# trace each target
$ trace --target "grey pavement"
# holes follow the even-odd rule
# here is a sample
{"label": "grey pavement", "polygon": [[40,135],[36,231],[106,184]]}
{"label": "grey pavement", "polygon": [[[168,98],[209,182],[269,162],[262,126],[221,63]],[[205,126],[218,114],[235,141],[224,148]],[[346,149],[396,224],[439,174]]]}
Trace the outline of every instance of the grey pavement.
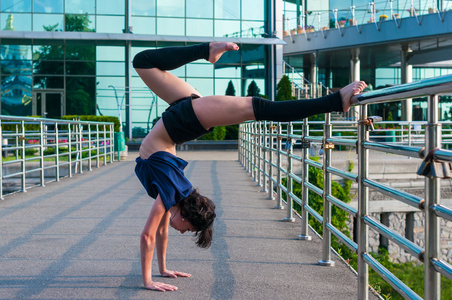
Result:
{"label": "grey pavement", "polygon": [[275,202],[268,200],[237,161],[237,151],[179,152],[180,156],[190,161],[185,174],[200,191],[213,199],[217,207],[217,219],[214,226],[215,235],[212,247],[206,250],[196,248],[191,235],[170,231],[167,259],[168,268],[190,273],[193,277],[173,279],[159,277],[156,260],[153,267],[154,279],[179,286],[179,291],[162,293],[143,289],[139,253],[139,236],[153,202],[146,194],[134,174],[134,153],[130,153],[128,159],[118,162],[41,187],[31,189],[27,192],[10,195],[0,202],[0,299],[342,299],[356,299],[357,277],[335,256],[336,267],[321,267],[316,262],[321,259],[321,241],[313,234],[313,241],[297,241],[300,230],[299,219],[294,223],[282,222],[287,211],[273,209]]}

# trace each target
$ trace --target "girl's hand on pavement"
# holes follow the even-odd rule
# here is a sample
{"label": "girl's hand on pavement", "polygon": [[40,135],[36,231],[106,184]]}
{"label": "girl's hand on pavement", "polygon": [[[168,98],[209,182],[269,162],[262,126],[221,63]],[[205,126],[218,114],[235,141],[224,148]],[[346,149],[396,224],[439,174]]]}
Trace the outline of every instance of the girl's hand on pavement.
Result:
{"label": "girl's hand on pavement", "polygon": [[191,274],[181,272],[177,271],[172,271],[166,270],[166,271],[161,273],[162,276],[165,277],[177,278],[178,277],[191,277]]}
{"label": "girl's hand on pavement", "polygon": [[152,282],[145,285],[145,287],[146,289],[160,291],[164,292],[167,291],[175,291],[179,289],[176,286],[160,282]]}

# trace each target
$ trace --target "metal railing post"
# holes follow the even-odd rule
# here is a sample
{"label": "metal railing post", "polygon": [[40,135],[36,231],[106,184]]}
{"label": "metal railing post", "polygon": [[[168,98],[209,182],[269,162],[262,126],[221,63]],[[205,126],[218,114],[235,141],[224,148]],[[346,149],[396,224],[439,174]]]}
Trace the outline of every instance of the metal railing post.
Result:
{"label": "metal railing post", "polygon": [[44,166],[45,168],[44,161],[44,125],[42,121],[39,123],[40,139],[40,150],[39,148],[40,154],[40,184],[41,186],[45,186],[45,171]]}
{"label": "metal railing post", "polygon": [[250,123],[246,123],[245,126],[245,143],[246,141],[245,148],[245,169],[247,172],[251,172],[250,165],[251,164],[250,159],[250,149],[251,145],[250,136],[250,131],[251,125]]}
{"label": "metal railing post", "polygon": [[114,124],[110,125],[110,148],[109,146],[110,152],[110,163],[113,163],[114,161],[114,129]]}
{"label": "metal railing post", "polygon": [[277,203],[274,208],[279,209],[284,209],[284,207],[282,203],[282,190],[280,186],[282,184],[281,177],[281,148],[281,124],[279,121],[277,124],[277,188],[276,186],[277,194]]}
{"label": "metal railing post", "polygon": [[322,259],[318,263],[323,266],[334,266],[335,262],[331,260],[331,233],[326,226],[331,222],[331,204],[328,199],[327,196],[331,195],[331,174],[327,170],[328,167],[331,167],[332,154],[332,150],[328,141],[327,140],[332,136],[331,113],[325,114],[323,150],[324,150],[323,165],[323,232],[323,240]]}
{"label": "metal railing post", "polygon": [[267,145],[267,123],[265,120],[263,123],[262,139],[263,157],[263,175],[262,173],[263,179],[263,183],[262,187],[261,192],[267,192],[268,182],[267,173],[268,175],[268,169],[267,156],[268,152]]}
{"label": "metal railing post", "polygon": [[[107,133],[106,126],[104,123],[103,128],[103,142],[104,164],[105,166],[107,163]],[[111,153],[109,157],[114,156],[114,153]]]}
{"label": "metal railing post", "polygon": [[96,154],[97,152],[96,159],[96,167],[99,168],[100,166],[100,152],[99,131],[99,124],[96,124]]}
{"label": "metal railing post", "polygon": [[[440,257],[440,223],[433,210],[434,206],[439,204],[441,195],[439,178],[431,178],[427,176],[425,179],[425,243],[424,264],[425,272],[424,295],[426,300],[433,299],[438,299],[441,297],[440,288],[440,273],[437,273],[431,261]],[[441,124],[438,123],[438,95],[430,95],[428,101],[428,122],[426,126],[426,154],[438,147],[441,147]]]}
{"label": "metal railing post", "polygon": [[3,132],[2,127],[3,123],[1,119],[0,120],[0,199],[3,199]]}
{"label": "metal railing post", "polygon": [[55,181],[58,182],[59,180],[59,138],[58,123],[56,122],[54,123],[55,129],[55,162],[56,166],[55,171]]}
{"label": "metal railing post", "polygon": [[273,151],[274,144],[273,137],[273,131],[274,127],[273,122],[270,122],[269,127],[269,172],[268,181],[269,179],[268,195],[267,199],[272,200],[274,200],[273,189],[274,189],[273,174],[273,156],[274,158]]}
{"label": "metal railing post", "polygon": [[[364,122],[359,122],[358,127],[358,142],[357,146],[358,156],[358,220],[358,233],[359,231],[358,241],[358,300],[368,300],[368,277],[369,273],[368,266],[364,260],[363,255],[368,252],[368,228],[363,219],[368,213],[368,189],[362,181],[368,177],[368,151],[364,146],[364,142],[368,140],[369,136],[368,127]],[[360,116],[360,121],[363,121],[367,119],[367,105],[361,105],[359,110]]]}
{"label": "metal railing post", "polygon": [[293,152],[293,146],[292,141],[290,136],[293,134],[293,127],[292,122],[289,122],[287,126],[287,138],[286,142],[287,158],[287,172],[286,177],[287,191],[286,195],[287,199],[287,217],[283,220],[289,222],[295,222],[295,218],[293,216],[293,200],[291,194],[293,190],[293,180],[291,176],[293,167],[293,162],[291,156]]}
{"label": "metal railing post", "polygon": [[[83,173],[83,128],[82,124],[78,124],[78,128],[79,132],[78,131],[79,137],[79,173]],[[105,129],[105,124],[104,127]],[[106,160],[105,163],[106,165]]]}
{"label": "metal railing post", "polygon": [[258,124],[256,124],[257,133],[256,137],[257,137],[257,162],[257,186],[262,186],[261,179],[261,173],[262,157],[261,159],[262,153],[262,122],[258,122]]}
{"label": "metal railing post", "polygon": [[[311,240],[312,238],[308,233],[308,221],[309,215],[307,209],[305,208],[309,203],[308,192],[308,188],[306,187],[306,183],[309,179],[309,165],[305,162],[308,158],[309,152],[309,148],[303,146],[302,151],[302,197],[301,226],[301,233],[297,239],[304,240]],[[309,126],[307,118],[303,120],[302,135],[303,139],[309,135]]]}
{"label": "metal railing post", "polygon": [[69,177],[72,177],[73,170],[72,167],[72,133],[71,124],[68,124],[68,154],[69,152],[68,159],[68,172]]}
{"label": "metal railing post", "polygon": [[[92,171],[92,165],[91,167],[92,162],[91,147],[91,124],[88,124],[88,171]],[[111,132],[110,133],[111,135]]]}
{"label": "metal railing post", "polygon": [[243,165],[242,158],[242,134],[243,124],[239,124],[238,137],[238,159],[239,163]]}
{"label": "metal railing post", "polygon": [[26,192],[26,163],[25,158],[26,160],[25,151],[25,123],[22,119],[21,124],[21,137],[17,140],[20,141],[21,155],[21,186],[22,192]]}

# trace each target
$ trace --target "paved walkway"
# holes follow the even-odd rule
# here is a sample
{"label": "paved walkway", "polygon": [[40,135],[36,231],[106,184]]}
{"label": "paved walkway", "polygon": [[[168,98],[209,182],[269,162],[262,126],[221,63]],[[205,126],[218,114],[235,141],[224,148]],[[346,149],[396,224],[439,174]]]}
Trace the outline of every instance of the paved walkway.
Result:
{"label": "paved walkway", "polygon": [[[268,200],[239,164],[236,152],[179,152],[180,156],[191,161],[185,172],[196,187],[215,201],[218,215],[213,246],[207,250],[197,249],[190,234],[181,235],[171,229],[167,260],[168,268],[191,273],[193,277],[175,279],[155,278],[179,286],[179,291],[162,293],[144,290],[142,286],[139,252],[139,236],[153,201],[145,192],[133,173],[135,153],[130,154],[129,159],[111,164],[57,183],[52,183],[44,188],[34,188],[25,193],[7,196],[0,204],[0,299],[342,299],[356,299],[357,277],[335,257],[336,267],[320,267],[317,262],[321,257],[321,242],[315,235],[312,242],[296,240],[300,232],[300,224],[281,222],[287,212],[272,209],[275,202]],[[155,262],[154,273],[158,270]]]}

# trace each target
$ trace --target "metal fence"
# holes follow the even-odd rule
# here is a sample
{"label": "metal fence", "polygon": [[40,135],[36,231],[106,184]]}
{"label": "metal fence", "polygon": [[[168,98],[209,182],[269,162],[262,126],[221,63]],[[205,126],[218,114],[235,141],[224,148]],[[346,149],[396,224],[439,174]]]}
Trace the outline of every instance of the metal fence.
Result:
{"label": "metal fence", "polygon": [[[287,200],[287,221],[294,221],[293,201],[301,206],[301,240],[310,240],[308,229],[308,216],[310,215],[323,225],[323,243],[322,258],[318,264],[330,266],[335,264],[331,259],[331,234],[358,255],[358,299],[368,299],[369,284],[368,273],[370,267],[404,297],[411,299],[423,299],[413,291],[369,254],[368,230],[371,228],[423,262],[425,267],[425,299],[440,299],[440,274],[452,280],[452,266],[440,258],[440,218],[452,221],[452,209],[441,204],[441,193],[440,178],[451,178],[452,151],[441,148],[441,124],[438,120],[438,95],[452,92],[452,76],[448,75],[366,93],[359,97],[359,120],[352,127],[356,128],[355,134],[347,137],[335,136],[330,114],[326,114],[323,125],[322,135],[312,136],[309,128],[313,125],[309,121],[284,123],[268,122],[251,122],[240,125],[239,160],[269,195],[272,200],[276,193],[277,207],[283,206],[283,193]],[[368,104],[428,96],[428,120],[422,124],[416,122],[415,139],[407,134],[394,134],[395,139],[390,141],[372,141],[370,132],[378,118],[368,117]],[[371,189],[419,209],[425,213],[425,250],[408,239],[369,216],[369,189]],[[369,178],[369,150],[389,153],[406,157],[423,159],[417,174],[425,175],[425,194],[423,198],[378,182]],[[358,210],[331,195],[332,175],[358,183]],[[356,148],[358,164],[356,173],[332,167],[332,150],[335,145]],[[353,241],[331,223],[332,204],[357,219],[357,242]],[[323,170],[323,190],[309,182],[308,173],[310,167]],[[323,216],[310,206],[308,195],[309,190],[323,198]],[[310,143],[321,144],[323,151],[323,162],[317,162],[309,157]],[[293,174],[293,161],[301,162],[301,175]],[[294,181],[302,185],[301,199],[293,191]],[[293,151],[295,140],[302,149],[301,156],[296,156]],[[300,133],[293,131],[295,125],[302,128]],[[411,124],[405,124],[405,129],[411,128]],[[287,184],[282,184],[285,177]]]}
{"label": "metal fence", "polygon": [[0,135],[1,139],[0,148],[2,154],[0,158],[1,166],[0,181],[0,197],[7,193],[19,191],[25,192],[28,188],[38,185],[42,186],[51,181],[58,181],[63,177],[70,177],[75,173],[82,173],[84,169],[91,170],[93,165],[97,166],[113,162],[114,148],[114,123],[33,118],[0,116]]}

